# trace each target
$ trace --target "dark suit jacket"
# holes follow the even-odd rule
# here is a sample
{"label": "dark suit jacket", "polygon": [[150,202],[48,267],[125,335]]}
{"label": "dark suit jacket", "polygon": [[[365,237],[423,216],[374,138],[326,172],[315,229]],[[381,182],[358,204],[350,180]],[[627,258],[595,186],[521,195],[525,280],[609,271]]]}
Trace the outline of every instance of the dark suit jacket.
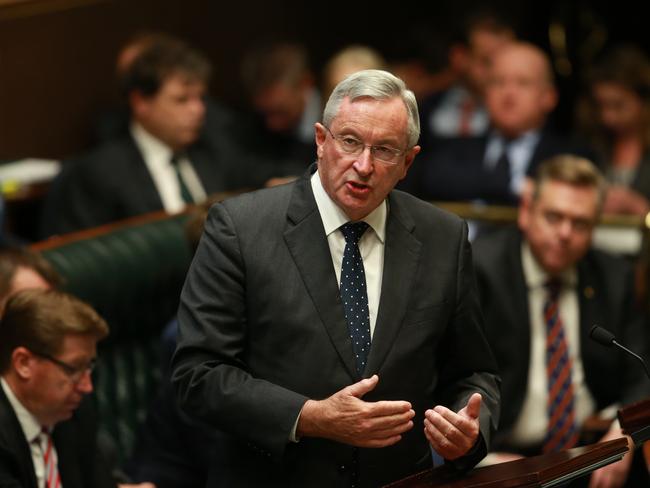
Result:
{"label": "dark suit jacket", "polygon": [[[455,138],[442,142],[434,152],[417,160],[403,185],[404,189],[423,199],[445,201],[483,200],[488,203],[503,204],[510,204],[516,201],[509,188],[509,181],[500,178],[484,167],[484,159],[489,136],[480,137]],[[549,158],[558,154],[569,153],[588,156],[584,150],[576,147],[549,130],[543,130],[528,166],[527,175],[534,175],[540,163]]]}
{"label": "dark suit jacket", "polygon": [[[328,244],[307,174],[293,184],[244,195],[213,207],[183,291],[179,313],[179,345],[173,361],[174,379],[183,407],[224,431],[219,459],[214,459],[214,486],[350,486],[358,475],[358,486],[375,487],[431,466],[431,452],[422,430],[424,410],[440,403],[458,411],[474,391],[482,392],[481,432],[486,445],[498,413],[498,389],[492,356],[483,337],[481,316],[475,290],[466,226],[457,218],[399,191],[389,196],[382,291],[375,332],[364,377],[379,374],[378,387],[363,398],[369,401],[385,399],[410,401],[416,413],[413,427],[397,445],[382,449],[359,449],[324,439],[304,438],[297,443],[287,441],[300,411],[307,398],[322,399],[359,380]],[[475,462],[483,455],[484,447],[468,462]]]}
{"label": "dark suit jacket", "polygon": [[[152,178],[133,139],[129,134],[120,138],[106,143],[87,155],[65,163],[63,171],[54,181],[44,204],[41,229],[42,237],[93,227],[129,217],[163,209],[163,205]],[[197,174],[208,194],[226,189],[228,180],[232,178],[233,169],[226,166],[227,162],[216,159],[213,152],[206,147],[198,144],[188,149],[188,155]]]}
{"label": "dark suit jacket", "polygon": [[176,347],[178,322],[175,318],[165,328],[163,332],[161,366],[162,378],[157,394],[148,408],[146,420],[139,430],[131,458],[127,464],[126,471],[134,482],[152,482],[159,488],[205,488],[208,468],[218,454],[214,450],[216,433],[214,429],[190,416],[180,410],[171,382],[170,361]]}
{"label": "dark suit jacket", "polygon": [[[57,424],[53,432],[53,438],[59,461],[59,469],[62,485],[67,488],[114,488],[115,484],[112,479],[109,472],[96,448],[96,425],[90,397],[78,408],[71,419]],[[30,448],[13,409],[1,387],[0,390],[0,488],[38,488],[32,460]]]}
{"label": "dark suit jacket", "polygon": [[[642,354],[647,351],[648,339],[643,322],[634,307],[631,274],[625,262],[592,249],[577,265],[580,324],[580,347],[587,386],[597,403],[597,408],[601,409],[615,402],[628,403],[650,395],[646,378],[640,365],[617,350],[605,348],[589,339],[589,331],[594,324],[607,328],[623,343]],[[518,416],[526,394],[530,354],[530,331],[527,289],[521,262],[521,235],[514,227],[485,235],[474,242],[474,257],[477,280],[483,308],[487,336],[498,363],[502,379],[501,396],[502,406],[499,430],[494,443],[495,449],[507,447],[507,436]]]}

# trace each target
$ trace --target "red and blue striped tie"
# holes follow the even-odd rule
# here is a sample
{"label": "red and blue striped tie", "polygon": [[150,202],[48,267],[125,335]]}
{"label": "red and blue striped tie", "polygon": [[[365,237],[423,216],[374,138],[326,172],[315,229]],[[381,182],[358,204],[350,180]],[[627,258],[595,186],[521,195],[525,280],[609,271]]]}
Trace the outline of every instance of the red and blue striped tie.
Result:
{"label": "red and blue striped tie", "polygon": [[548,297],[544,307],[544,316],[547,329],[546,354],[546,362],[548,385],[548,401],[547,408],[549,420],[547,432],[543,447],[543,452],[552,452],[572,448],[578,443],[578,435],[575,418],[574,393],[572,379],[572,365],[564,329],[558,308],[561,285],[559,281],[554,280],[547,284]]}
{"label": "red and blue striped tie", "polygon": [[43,427],[41,435],[45,438],[45,449],[43,453],[45,472],[45,488],[61,488],[61,482],[58,467],[58,460],[54,448],[51,434],[47,428]]}

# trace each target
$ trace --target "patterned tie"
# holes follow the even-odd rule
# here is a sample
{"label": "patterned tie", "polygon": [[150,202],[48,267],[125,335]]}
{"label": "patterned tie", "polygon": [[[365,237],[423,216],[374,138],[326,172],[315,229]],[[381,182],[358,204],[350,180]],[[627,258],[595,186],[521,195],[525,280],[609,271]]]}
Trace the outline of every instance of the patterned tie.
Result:
{"label": "patterned tie", "polygon": [[179,185],[180,195],[184,203],[189,204],[194,203],[194,198],[193,198],[185,181],[180,170],[179,164],[182,157],[182,155],[174,154],[171,159],[171,163],[176,175]]}
{"label": "patterned tie", "polygon": [[509,143],[504,142],[502,152],[493,169],[493,174],[496,180],[500,183],[505,185],[505,187],[509,189],[510,182],[511,178],[511,173],[510,162],[508,154],[509,147]]}
{"label": "patterned tie", "polygon": [[548,385],[548,400],[547,409],[549,418],[548,429],[543,447],[543,452],[552,452],[572,448],[577,444],[578,436],[575,419],[573,382],[572,384],[572,366],[564,329],[558,310],[559,296],[561,285],[560,281],[554,280],[546,284],[548,291],[548,297],[544,307],[544,316],[547,328],[546,355],[546,362]]}
{"label": "patterned tie", "polygon": [[342,260],[340,292],[344,307],[345,317],[347,322],[355,356],[357,371],[361,376],[364,370],[370,347],[370,333],[368,300],[364,267],[358,244],[359,240],[368,227],[366,222],[349,222],[339,228],[347,241]]}
{"label": "patterned tie", "polygon": [[[43,450],[45,485],[46,488],[62,488],[58,467],[58,460],[53,447],[53,443],[51,435],[47,428],[43,427],[40,436],[35,439],[41,447],[45,444],[45,450]],[[46,442],[40,442],[42,437]]]}
{"label": "patterned tie", "polygon": [[460,110],[459,132],[459,136],[463,137],[467,137],[472,135],[472,129],[471,127],[472,117],[476,108],[476,104],[472,98],[469,97],[462,101]]}

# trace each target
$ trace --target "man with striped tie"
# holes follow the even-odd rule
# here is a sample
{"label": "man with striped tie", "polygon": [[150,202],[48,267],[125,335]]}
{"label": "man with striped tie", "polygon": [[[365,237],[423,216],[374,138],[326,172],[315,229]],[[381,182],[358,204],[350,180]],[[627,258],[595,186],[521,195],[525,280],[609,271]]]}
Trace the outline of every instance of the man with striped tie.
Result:
{"label": "man with striped tie", "polygon": [[96,424],[91,402],[83,400],[93,389],[90,373],[95,365],[96,343],[108,334],[108,327],[92,308],[74,297],[57,291],[32,289],[19,292],[8,301],[0,326],[0,486],[30,488],[51,488],[114,487],[115,483],[99,457],[96,448]]}
{"label": "man with striped tie", "polygon": [[[590,248],[594,228],[598,220],[604,196],[604,180],[596,168],[587,160],[571,156],[558,156],[543,163],[538,172],[536,180],[522,200],[518,219],[519,229],[504,229],[476,239],[474,257],[479,290],[485,316],[487,336],[497,360],[502,377],[502,414],[494,449],[500,452],[490,455],[496,463],[522,455],[532,455],[572,448],[579,444],[581,426],[587,418],[613,405],[625,404],[647,396],[649,384],[638,365],[614,351],[607,351],[587,338],[589,330],[596,323],[614,333],[623,343],[632,345],[642,355],[649,342],[640,317],[634,309],[631,271],[625,262]],[[600,469],[592,475],[589,487],[619,487],[626,483],[633,456],[628,455],[623,460]],[[603,441],[622,436],[618,422],[613,422]]]}

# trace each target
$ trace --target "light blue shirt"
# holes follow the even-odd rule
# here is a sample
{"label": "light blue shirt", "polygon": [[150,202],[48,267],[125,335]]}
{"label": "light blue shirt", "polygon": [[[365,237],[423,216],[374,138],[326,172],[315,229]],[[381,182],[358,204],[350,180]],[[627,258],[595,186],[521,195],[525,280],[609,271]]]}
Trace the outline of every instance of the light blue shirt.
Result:
{"label": "light blue shirt", "polygon": [[484,158],[484,167],[489,170],[493,170],[502,154],[505,146],[510,166],[510,173],[511,177],[509,187],[512,194],[516,195],[520,195],[523,188],[524,181],[534,153],[541,136],[540,130],[532,130],[525,133],[518,138],[506,143],[506,139],[498,133],[494,132],[489,137]]}

